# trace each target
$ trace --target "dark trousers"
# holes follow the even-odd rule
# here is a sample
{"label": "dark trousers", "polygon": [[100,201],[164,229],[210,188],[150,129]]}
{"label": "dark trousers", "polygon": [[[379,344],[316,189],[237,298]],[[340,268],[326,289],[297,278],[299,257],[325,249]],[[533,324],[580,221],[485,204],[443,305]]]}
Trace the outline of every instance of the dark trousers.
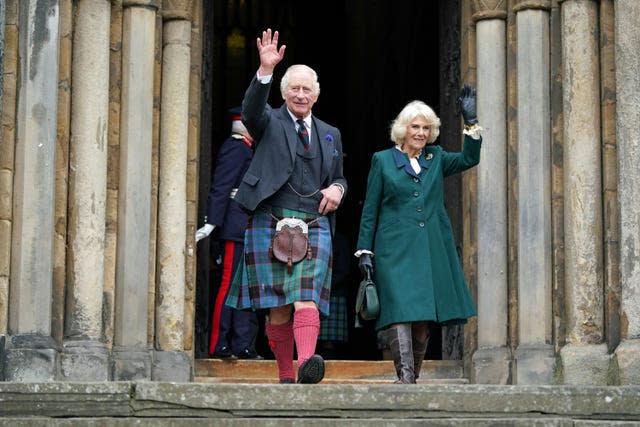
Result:
{"label": "dark trousers", "polygon": [[212,356],[218,350],[226,346],[235,354],[245,349],[255,352],[255,342],[258,331],[258,322],[256,313],[252,311],[235,309],[225,305],[225,301],[236,269],[243,253],[244,244],[228,240],[224,242],[222,279],[214,304],[209,352]]}

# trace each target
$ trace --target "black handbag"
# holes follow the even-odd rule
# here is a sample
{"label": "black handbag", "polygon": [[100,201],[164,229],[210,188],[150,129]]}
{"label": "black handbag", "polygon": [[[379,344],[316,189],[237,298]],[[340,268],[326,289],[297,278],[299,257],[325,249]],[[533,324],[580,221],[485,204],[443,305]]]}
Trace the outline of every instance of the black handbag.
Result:
{"label": "black handbag", "polygon": [[360,282],[359,288],[357,293],[355,311],[356,309],[355,324],[356,328],[362,327],[361,320],[367,321],[368,320],[374,320],[378,318],[380,310],[379,300],[376,285],[371,279],[369,270],[367,272],[366,278]]}

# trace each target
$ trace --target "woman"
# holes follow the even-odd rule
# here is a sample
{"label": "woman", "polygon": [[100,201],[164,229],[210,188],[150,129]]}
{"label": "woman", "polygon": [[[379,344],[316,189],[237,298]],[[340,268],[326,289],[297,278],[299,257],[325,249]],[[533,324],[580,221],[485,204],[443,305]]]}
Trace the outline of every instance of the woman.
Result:
{"label": "woman", "polygon": [[387,337],[398,378],[397,383],[416,383],[428,343],[428,322],[447,324],[465,323],[467,318],[476,315],[475,308],[467,288],[456,249],[450,222],[444,206],[443,181],[446,176],[459,173],[476,165],[479,161],[481,141],[475,110],[475,89],[465,84],[459,100],[465,123],[464,147],[461,152],[450,153],[433,144],[439,134],[440,121],[432,109],[421,101],[414,101],[407,104],[392,123],[390,135],[396,146],[374,154],[368,178],[366,197],[362,214],[356,255],[363,274],[372,273],[378,288],[381,310],[376,325],[377,330],[387,329]]}

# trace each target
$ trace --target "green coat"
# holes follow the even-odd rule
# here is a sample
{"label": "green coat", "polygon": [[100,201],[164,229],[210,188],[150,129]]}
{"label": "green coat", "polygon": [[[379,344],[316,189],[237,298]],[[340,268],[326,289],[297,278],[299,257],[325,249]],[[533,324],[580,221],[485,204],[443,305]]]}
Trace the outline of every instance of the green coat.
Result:
{"label": "green coat", "polygon": [[442,323],[463,323],[476,312],[464,278],[449,219],[444,206],[444,177],[461,172],[479,163],[481,142],[466,136],[462,152],[448,153],[439,146],[427,145],[418,160],[422,171],[417,175],[411,167],[408,156],[394,147],[374,154],[368,178],[366,197],[363,208],[357,248],[371,250],[374,254],[374,280],[378,288],[381,310],[375,327],[381,329],[391,324],[426,320]]}

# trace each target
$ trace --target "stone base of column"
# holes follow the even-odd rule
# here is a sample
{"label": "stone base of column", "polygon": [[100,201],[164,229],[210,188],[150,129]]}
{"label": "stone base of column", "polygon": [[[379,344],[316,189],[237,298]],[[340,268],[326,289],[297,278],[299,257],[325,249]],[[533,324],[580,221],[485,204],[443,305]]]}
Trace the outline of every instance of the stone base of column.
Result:
{"label": "stone base of column", "polygon": [[51,337],[34,334],[26,334],[7,337],[3,363],[5,381],[26,382],[47,382],[56,380],[58,356],[55,340]]}
{"label": "stone base of column", "polygon": [[633,339],[629,340],[624,340],[619,344],[614,353],[614,358],[617,364],[617,371],[619,385],[640,385],[640,339]]}
{"label": "stone base of column", "polygon": [[590,345],[581,345],[569,344],[560,349],[560,356],[562,376],[562,383],[566,385],[611,385],[613,381],[610,375],[611,357],[608,353],[606,344]]}
{"label": "stone base of column", "polygon": [[150,351],[136,347],[129,347],[119,346],[113,348],[112,355],[112,366],[111,373],[113,381],[124,381],[147,380],[151,380],[151,355]]}
{"label": "stone base of column", "polygon": [[190,382],[192,379],[192,367],[190,358],[185,352],[171,351],[155,351],[152,369],[152,380],[156,381],[179,382]]}
{"label": "stone base of column", "polygon": [[91,340],[66,340],[63,344],[63,350],[60,356],[61,360],[61,381],[107,381],[110,379],[109,372],[109,353],[105,345],[99,341]]}
{"label": "stone base of column", "polygon": [[522,345],[518,346],[514,360],[515,366],[515,379],[514,384],[521,385],[551,385],[556,383],[555,379],[556,361],[552,345]]}
{"label": "stone base of column", "polygon": [[511,354],[509,349],[505,347],[492,347],[479,349],[472,355],[473,373],[473,381],[477,384],[494,384],[503,385],[510,384],[511,376]]}

